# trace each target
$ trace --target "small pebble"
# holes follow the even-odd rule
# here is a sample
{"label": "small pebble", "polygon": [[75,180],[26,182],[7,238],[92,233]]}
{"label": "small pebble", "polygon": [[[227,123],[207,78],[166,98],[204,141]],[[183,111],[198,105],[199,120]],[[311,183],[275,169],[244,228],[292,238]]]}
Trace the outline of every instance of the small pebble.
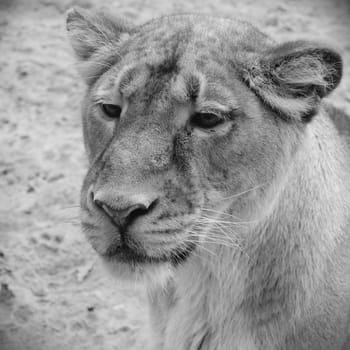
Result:
{"label": "small pebble", "polygon": [[0,296],[0,303],[3,303],[7,305],[11,304],[12,300],[14,299],[15,295],[11,289],[9,287],[7,283],[1,283]]}

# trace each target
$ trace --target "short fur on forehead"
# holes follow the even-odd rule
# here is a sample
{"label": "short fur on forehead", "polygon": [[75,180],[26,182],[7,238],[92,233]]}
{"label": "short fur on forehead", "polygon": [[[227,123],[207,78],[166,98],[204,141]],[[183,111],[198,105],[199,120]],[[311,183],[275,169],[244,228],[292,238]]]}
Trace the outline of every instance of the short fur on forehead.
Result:
{"label": "short fur on forehead", "polygon": [[[306,41],[294,41],[279,45],[275,43],[252,26],[242,22],[212,17],[195,15],[197,20],[201,19],[200,28],[207,26],[209,31],[218,30],[222,33],[223,26],[226,33],[222,39],[225,44],[225,55],[231,53],[231,58],[225,56],[227,63],[231,62],[250,89],[252,89],[263,102],[285,120],[294,121],[310,121],[317,111],[320,104],[320,100],[336,88],[342,77],[342,59],[336,51],[322,44]],[[121,49],[128,38],[132,39],[135,33],[148,33],[150,29],[159,28],[163,25],[170,27],[166,30],[175,34],[160,46],[167,52],[166,60],[154,67],[153,72],[156,77],[159,72],[168,72],[170,68],[174,68],[179,54],[177,47],[180,41],[188,40],[188,26],[185,34],[175,28],[171,23],[192,23],[193,15],[178,15],[166,17],[149,22],[145,25],[136,27],[125,21],[100,12],[94,13],[81,9],[71,9],[67,15],[67,27],[72,45],[80,62],[80,70],[87,83],[91,84],[100,76],[120,60],[122,55]],[[147,44],[147,34],[140,43],[140,60],[144,57]],[[239,33],[231,43],[227,40],[229,33],[239,29]],[[157,43],[161,42],[162,35],[158,33],[159,39]],[[217,28],[213,25],[217,22]]]}

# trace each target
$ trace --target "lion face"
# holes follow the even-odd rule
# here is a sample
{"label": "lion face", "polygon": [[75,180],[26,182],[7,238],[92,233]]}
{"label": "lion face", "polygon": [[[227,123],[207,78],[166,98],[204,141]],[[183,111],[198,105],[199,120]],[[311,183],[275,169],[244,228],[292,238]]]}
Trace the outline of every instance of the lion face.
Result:
{"label": "lion face", "polygon": [[[285,118],[281,118],[277,105],[286,95],[273,100],[271,86],[264,90],[259,81],[264,83],[264,65],[257,66],[257,59],[263,50],[272,50],[273,42],[248,24],[197,16],[177,16],[161,19],[136,29],[127,24],[119,25],[109,19],[73,11],[67,18],[73,44],[82,63],[88,90],[83,107],[84,139],[91,164],[81,191],[82,225],[87,237],[97,252],[107,260],[129,269],[142,269],[148,266],[182,264],[210,240],[210,232],[227,239],[227,226],[253,220],[265,210],[280,179],[287,170],[304,132],[303,113],[311,113],[314,96],[304,96],[294,109],[291,103],[282,111]],[[105,35],[94,42],[91,38],[101,32]],[[265,92],[264,99],[259,96],[260,89]],[[98,48],[103,38],[108,41]]]}

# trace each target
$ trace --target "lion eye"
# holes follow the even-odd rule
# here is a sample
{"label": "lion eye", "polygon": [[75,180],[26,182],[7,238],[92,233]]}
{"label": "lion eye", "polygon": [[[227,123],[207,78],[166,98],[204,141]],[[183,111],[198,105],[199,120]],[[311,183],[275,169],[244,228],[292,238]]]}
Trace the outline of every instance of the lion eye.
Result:
{"label": "lion eye", "polygon": [[118,118],[120,117],[122,110],[122,109],[120,106],[112,104],[101,104],[101,107],[103,111],[109,118],[114,118],[112,119]]}
{"label": "lion eye", "polygon": [[196,113],[192,116],[191,121],[191,123],[193,126],[202,128],[206,129],[215,127],[224,122],[224,118],[212,113]]}

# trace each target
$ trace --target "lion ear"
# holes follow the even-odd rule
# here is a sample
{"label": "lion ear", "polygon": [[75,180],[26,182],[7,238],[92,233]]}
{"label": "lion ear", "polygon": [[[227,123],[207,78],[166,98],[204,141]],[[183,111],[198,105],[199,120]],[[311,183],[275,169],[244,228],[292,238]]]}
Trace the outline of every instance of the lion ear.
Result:
{"label": "lion ear", "polygon": [[309,121],[317,111],[321,99],[327,95],[336,88],[341,79],[342,73],[342,60],[340,55],[332,49],[321,46],[316,43],[304,41],[297,41],[283,44],[267,51],[249,63],[244,70],[244,78],[250,88],[254,90],[264,102],[286,119],[304,121]]}
{"label": "lion ear", "polygon": [[78,7],[74,7],[67,11],[66,20],[66,26],[71,43],[78,59],[82,61],[89,60],[94,54],[100,50],[113,50],[119,42],[123,34],[126,34],[132,30],[132,25],[120,19],[115,18],[103,12],[98,12],[94,13]]}

